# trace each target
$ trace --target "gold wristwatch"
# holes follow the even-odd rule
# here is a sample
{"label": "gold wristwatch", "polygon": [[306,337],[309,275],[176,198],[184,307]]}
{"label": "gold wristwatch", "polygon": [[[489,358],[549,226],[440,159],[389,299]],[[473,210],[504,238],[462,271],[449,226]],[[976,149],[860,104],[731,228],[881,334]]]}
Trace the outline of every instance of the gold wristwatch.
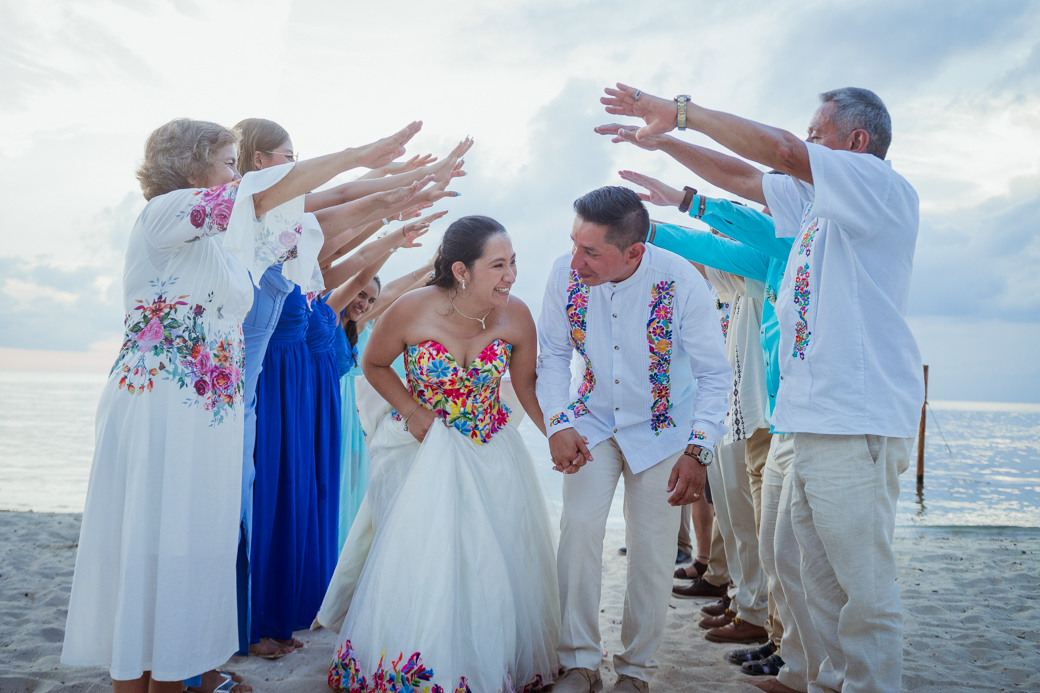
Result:
{"label": "gold wristwatch", "polygon": [[686,116],[687,104],[690,99],[690,95],[678,95],[673,100],[677,102],[677,126],[680,131],[687,129],[686,122]]}

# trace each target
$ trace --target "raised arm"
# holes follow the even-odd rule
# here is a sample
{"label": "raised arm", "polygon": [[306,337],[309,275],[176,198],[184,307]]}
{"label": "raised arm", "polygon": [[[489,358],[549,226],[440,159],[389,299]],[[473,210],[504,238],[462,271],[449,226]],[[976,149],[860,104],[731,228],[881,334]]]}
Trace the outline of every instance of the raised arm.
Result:
{"label": "raised arm", "polygon": [[364,314],[358,322],[359,327],[377,319],[399,298],[410,291],[426,286],[434,266],[434,259],[431,259],[427,264],[384,285],[380,291],[375,303],[369,311]]}
{"label": "raised arm", "polygon": [[[790,132],[723,112],[706,109],[687,101],[685,123],[686,127],[703,133],[738,155],[812,184],[812,176],[806,143]],[[650,95],[618,82],[617,88],[605,88],[607,96],[600,99],[608,113],[642,118],[646,125],[636,133],[639,139],[647,135],[664,134],[677,127],[678,105],[675,101]]]}
{"label": "raised arm", "polygon": [[305,203],[305,211],[311,212],[352,201],[376,193],[408,186],[431,175],[435,183],[447,183],[450,179],[467,175],[462,168],[464,161],[461,157],[472,147],[473,139],[465,138],[444,160],[434,164],[375,179],[361,179],[343,184],[327,190],[308,194]]}
{"label": "raised arm", "polygon": [[297,163],[288,174],[277,183],[269,188],[253,195],[254,214],[258,217],[286,202],[324,184],[342,172],[361,166],[371,168],[385,165],[404,153],[405,145],[422,127],[421,121],[415,121],[392,136],[358,148],[349,148],[342,151]]}
{"label": "raised arm", "polygon": [[596,133],[611,136],[614,143],[627,142],[647,150],[656,150],[664,152],[709,183],[746,199],[766,204],[762,189],[762,171],[739,159],[704,147],[690,144],[667,135],[647,135],[637,140],[638,127],[617,124],[607,124],[595,128]]}
{"label": "raised arm", "polygon": [[[417,229],[402,228],[367,244],[341,262],[324,271],[323,275],[326,287],[331,289],[339,286],[371,264],[378,262],[382,264],[385,260],[384,255],[388,255],[393,252],[399,247],[422,247],[415,240],[427,232],[427,228]],[[366,282],[358,288],[365,286]]]}

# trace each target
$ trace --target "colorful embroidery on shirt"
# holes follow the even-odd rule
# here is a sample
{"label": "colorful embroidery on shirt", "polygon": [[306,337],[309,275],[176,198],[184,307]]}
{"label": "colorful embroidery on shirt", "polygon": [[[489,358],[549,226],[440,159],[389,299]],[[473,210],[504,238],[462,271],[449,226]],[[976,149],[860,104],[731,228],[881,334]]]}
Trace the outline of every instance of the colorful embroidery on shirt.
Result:
{"label": "colorful embroidery on shirt", "polygon": [[819,225],[819,219],[815,217],[806,229],[800,244],[799,250],[799,254],[808,257],[811,255],[812,247]]}
{"label": "colorful embroidery on shirt", "polygon": [[[810,264],[806,262],[797,268],[794,286],[793,301],[798,309],[798,317],[795,324],[795,335],[792,356],[804,360],[811,336],[808,326],[807,315],[811,294],[809,286],[810,276]],[[815,240],[819,227],[819,220],[817,216],[806,226],[799,244],[798,255],[810,258]],[[804,226],[812,211],[813,205],[809,204],[804,212],[802,222]]]}
{"label": "colorful embroidery on shirt", "polygon": [[584,372],[582,382],[578,390],[578,398],[567,407],[577,418],[590,413],[587,402],[595,386],[595,378],[592,368],[590,359],[586,352],[585,341],[587,330],[586,314],[589,297],[589,287],[582,282],[578,274],[572,270],[568,287],[568,297],[566,307],[566,311],[570,327],[570,340],[574,348],[582,357],[584,361]]}
{"label": "colorful embroidery on shirt", "polygon": [[706,440],[706,434],[702,431],[694,430],[691,435],[689,439],[689,443],[692,443],[696,441],[702,441]]}
{"label": "colorful embroidery on shirt", "polygon": [[563,423],[569,423],[569,418],[565,412],[561,412],[561,413],[550,416],[549,424],[550,428],[559,425]]}
{"label": "colorful embroidery on shirt", "polygon": [[657,436],[662,429],[673,428],[675,424],[669,413],[671,407],[669,370],[673,343],[672,325],[674,297],[674,281],[661,281],[651,287],[650,315],[647,325],[647,337],[650,357],[649,376],[652,391],[651,420],[651,428]]}
{"label": "colorful embroidery on shirt", "polygon": [[224,185],[195,191],[192,196],[198,198],[190,210],[185,209],[178,212],[177,217],[182,218],[186,216],[193,227],[200,230],[200,234],[184,242],[188,243],[195,242],[205,237],[226,231],[234,205],[240,181],[235,181]]}
{"label": "colorful embroidery on shirt", "polygon": [[244,366],[244,345],[240,327],[223,335],[208,338],[203,323],[206,308],[199,303],[188,309],[187,295],[169,296],[169,289],[177,282],[176,278],[167,282],[156,280],[149,283],[158,290],[151,301],[136,299],[138,316],[127,315],[124,341],[111,373],[121,369],[122,375],[117,386],[131,395],[140,395],[153,390],[155,378],[162,373],[162,379],[176,382],[180,388],[194,391],[185,402],[188,406],[201,405],[205,411],[213,413],[213,424],[221,424],[229,410],[242,401],[244,386],[240,379]]}
{"label": "colorful embroidery on shirt", "polygon": [[809,263],[805,264],[797,268],[794,289],[794,302],[798,309],[798,318],[795,325],[795,338],[792,356],[804,360],[806,349],[810,341],[811,332],[809,330],[806,316],[810,298],[809,279]]}

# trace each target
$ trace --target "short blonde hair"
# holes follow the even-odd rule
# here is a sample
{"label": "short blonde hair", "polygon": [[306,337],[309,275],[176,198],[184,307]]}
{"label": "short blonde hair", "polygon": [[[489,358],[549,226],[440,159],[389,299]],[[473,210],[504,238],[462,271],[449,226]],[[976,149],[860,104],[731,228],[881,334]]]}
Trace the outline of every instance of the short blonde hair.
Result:
{"label": "short blonde hair", "polygon": [[151,133],[146,143],[144,159],[136,174],[146,200],[177,190],[194,187],[189,181],[201,179],[215,164],[221,150],[236,141],[234,133],[226,128],[215,123],[184,118],[179,118],[164,124]]}
{"label": "short blonde hair", "polygon": [[284,128],[274,121],[258,118],[251,118],[240,121],[233,129],[238,138],[238,169],[241,174],[256,170],[254,163],[255,153],[259,151],[266,153],[271,152],[290,139],[289,134]]}

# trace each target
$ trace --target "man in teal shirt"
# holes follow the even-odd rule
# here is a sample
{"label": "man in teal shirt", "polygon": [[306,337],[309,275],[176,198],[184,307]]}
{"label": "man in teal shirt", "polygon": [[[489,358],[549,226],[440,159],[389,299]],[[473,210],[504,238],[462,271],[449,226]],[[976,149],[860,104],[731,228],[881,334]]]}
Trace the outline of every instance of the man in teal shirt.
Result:
{"label": "man in teal shirt", "polygon": [[[800,574],[800,553],[790,518],[789,470],[793,449],[792,436],[771,429],[774,435],[763,476],[759,546],[761,564],[767,575],[783,633],[778,652],[774,641],[759,649],[732,651],[726,658],[750,674],[778,674],[778,682],[788,689],[806,690],[808,682],[815,679],[823,654],[809,615]],[[676,253],[687,259],[723,271],[764,282],[766,287],[760,336],[765,358],[770,414],[773,410],[780,381],[779,358],[779,324],[775,310],[776,295],[784,274],[793,238],[776,238],[773,220],[765,214],[725,200],[693,195],[687,212],[729,238],[725,238],[706,231],[659,223],[653,223],[647,242]],[[651,178],[629,171],[621,171],[621,177],[650,191],[642,197],[653,204],[679,207],[686,194]],[[657,139],[669,139],[675,142],[672,146],[694,147],[666,136],[643,139],[640,143],[658,149]]]}

